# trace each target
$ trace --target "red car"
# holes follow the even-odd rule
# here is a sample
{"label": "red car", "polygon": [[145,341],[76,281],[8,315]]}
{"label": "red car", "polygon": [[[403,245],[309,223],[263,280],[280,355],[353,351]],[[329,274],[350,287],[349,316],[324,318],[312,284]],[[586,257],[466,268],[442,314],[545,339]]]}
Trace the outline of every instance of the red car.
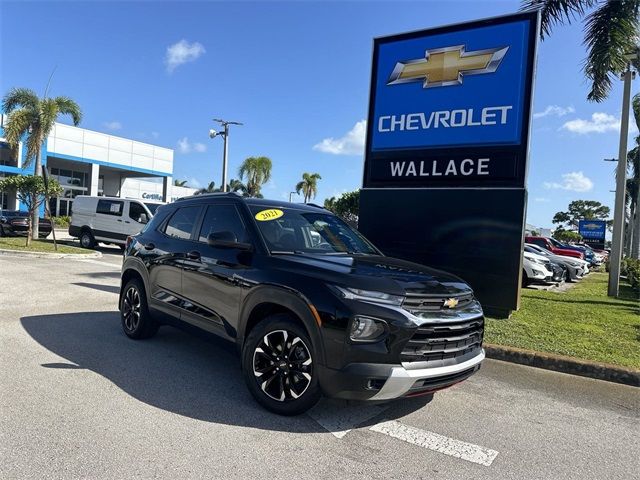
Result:
{"label": "red car", "polygon": [[547,250],[551,252],[556,255],[559,255],[584,259],[584,254],[577,250],[565,249],[556,247],[547,237],[533,236],[525,236],[525,242],[534,244]]}

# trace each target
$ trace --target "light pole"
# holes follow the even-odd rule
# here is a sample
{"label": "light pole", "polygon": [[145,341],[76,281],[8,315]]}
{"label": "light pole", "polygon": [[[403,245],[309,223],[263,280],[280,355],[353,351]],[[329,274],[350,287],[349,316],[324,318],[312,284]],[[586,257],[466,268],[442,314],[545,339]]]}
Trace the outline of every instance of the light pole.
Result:
{"label": "light pole", "polygon": [[297,192],[290,192],[289,195],[289,203],[293,202],[292,201],[292,196],[293,194],[297,194]]}
{"label": "light pole", "polygon": [[223,153],[223,162],[222,185],[222,191],[227,193],[227,174],[228,152],[229,125],[242,125],[244,124],[239,122],[233,121],[228,121],[221,119],[213,119],[214,121],[219,123],[224,128],[224,132],[219,132],[213,129],[210,129],[209,134],[210,138],[214,138],[219,135],[223,137],[224,142]]}
{"label": "light pole", "polygon": [[[623,98],[618,161],[616,173],[616,188],[612,242],[608,288],[608,296],[617,297],[619,293],[619,281],[623,244],[625,220],[625,204],[627,161],[627,145],[629,121],[631,88],[631,81],[634,76],[630,62],[622,77],[624,82],[623,93]],[[627,60],[630,61],[637,57],[638,53],[636,52],[632,55],[627,56]]]}

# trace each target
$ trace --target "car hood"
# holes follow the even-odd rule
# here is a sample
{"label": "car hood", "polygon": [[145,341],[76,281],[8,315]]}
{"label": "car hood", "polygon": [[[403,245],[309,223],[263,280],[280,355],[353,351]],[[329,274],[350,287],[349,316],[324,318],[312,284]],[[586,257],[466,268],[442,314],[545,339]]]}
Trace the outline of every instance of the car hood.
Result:
{"label": "car hood", "polygon": [[378,255],[346,254],[335,255],[309,254],[282,254],[272,257],[279,265],[280,269],[307,275],[311,275],[332,284],[366,290],[372,290],[395,294],[416,293],[452,295],[472,292],[470,286],[455,275],[419,264],[395,258]]}

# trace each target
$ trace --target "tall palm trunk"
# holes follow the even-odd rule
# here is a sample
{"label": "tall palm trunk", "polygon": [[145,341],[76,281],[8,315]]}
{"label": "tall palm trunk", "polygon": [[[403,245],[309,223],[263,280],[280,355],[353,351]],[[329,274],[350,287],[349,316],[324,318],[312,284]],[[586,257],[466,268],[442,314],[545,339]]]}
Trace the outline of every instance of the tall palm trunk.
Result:
{"label": "tall palm trunk", "polygon": [[[31,219],[31,226],[32,224],[31,233],[31,237],[34,241],[39,239],[39,208],[36,208],[33,213]],[[41,147],[39,145],[35,160],[35,169],[34,176],[42,176],[42,164]]]}
{"label": "tall palm trunk", "polygon": [[635,219],[630,217],[630,222],[633,226],[632,228],[631,251],[631,257],[636,259],[640,259],[640,193],[636,199],[635,210]]}

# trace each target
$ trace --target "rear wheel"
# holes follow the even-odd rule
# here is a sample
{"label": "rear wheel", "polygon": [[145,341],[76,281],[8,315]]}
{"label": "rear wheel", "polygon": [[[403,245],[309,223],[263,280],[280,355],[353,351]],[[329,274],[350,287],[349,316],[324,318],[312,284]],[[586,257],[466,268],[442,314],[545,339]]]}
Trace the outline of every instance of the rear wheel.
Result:
{"label": "rear wheel", "polygon": [[283,415],[295,415],[303,413],[316,404],[321,396],[317,375],[315,351],[305,328],[286,314],[277,314],[268,317],[254,327],[245,342],[243,349],[243,373],[250,392],[261,405],[272,412]]}
{"label": "rear wheel", "polygon": [[79,240],[82,247],[85,248],[89,249],[94,248],[96,243],[94,238],[92,234],[89,230],[83,230],[80,235]]}
{"label": "rear wheel", "polygon": [[152,337],[157,332],[159,325],[152,317],[149,312],[146,297],[146,293],[143,285],[140,279],[135,278],[128,281],[124,289],[120,304],[121,320],[123,329],[126,335],[133,339],[143,339]]}

